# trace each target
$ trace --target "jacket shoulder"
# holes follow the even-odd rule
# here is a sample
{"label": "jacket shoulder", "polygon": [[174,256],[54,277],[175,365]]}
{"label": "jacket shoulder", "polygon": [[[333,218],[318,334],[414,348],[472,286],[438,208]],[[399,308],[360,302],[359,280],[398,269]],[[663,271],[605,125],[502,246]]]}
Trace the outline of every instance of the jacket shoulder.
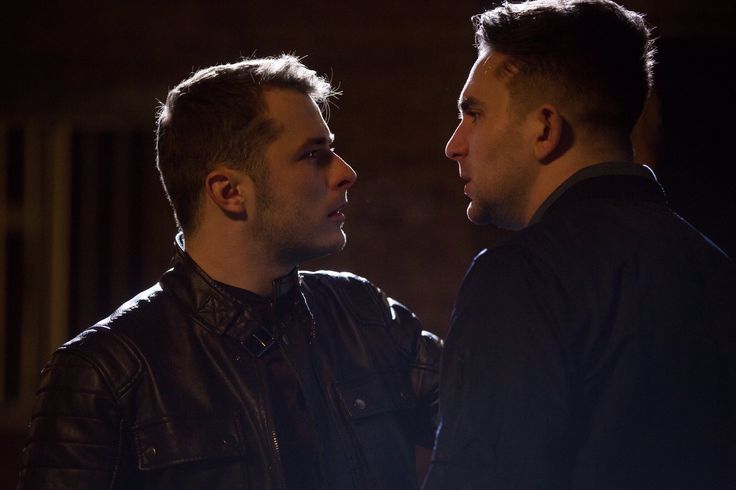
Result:
{"label": "jacket shoulder", "polygon": [[360,290],[361,288],[370,290],[381,291],[367,279],[361,276],[348,272],[342,272],[327,270],[319,270],[317,271],[300,271],[299,273],[303,282],[308,285],[323,285],[327,287],[344,288],[349,290],[354,289]]}
{"label": "jacket shoulder", "polygon": [[299,273],[306,292],[310,292],[326,301],[336,301],[350,310],[361,323],[386,325],[393,317],[389,300],[384,293],[367,279],[352,273],[321,270],[319,271],[303,271]]}
{"label": "jacket shoulder", "polygon": [[140,328],[140,325],[150,324],[150,318],[162,288],[157,284],[121,305],[113,314],[83,331],[60,347],[55,354],[56,358],[71,355],[81,358],[94,367],[107,382],[113,394],[118,398],[124,395],[139,377],[144,367],[143,357],[135,345],[134,337],[129,333]]}
{"label": "jacket shoulder", "polygon": [[411,310],[399,302],[390,297],[366,278],[347,272],[322,271],[310,272],[301,272],[305,292],[321,304],[325,302],[338,302],[341,307],[349,311],[352,317],[356,319],[360,325],[385,327],[394,343],[404,354],[410,355],[418,349],[430,352],[421,357],[432,360],[432,364],[438,363],[442,343],[436,335],[424,330],[420,322]]}

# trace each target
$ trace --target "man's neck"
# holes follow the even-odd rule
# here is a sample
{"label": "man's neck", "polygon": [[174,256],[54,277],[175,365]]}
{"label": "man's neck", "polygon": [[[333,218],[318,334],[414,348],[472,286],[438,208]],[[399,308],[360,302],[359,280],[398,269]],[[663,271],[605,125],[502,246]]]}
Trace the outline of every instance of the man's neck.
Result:
{"label": "man's neck", "polygon": [[208,233],[200,230],[186,238],[185,250],[196,263],[203,270],[214,280],[228,285],[247,290],[262,296],[268,296],[272,293],[273,281],[289,273],[297,265],[280,263],[260,250],[252,244],[235,236],[223,236],[223,233]]}

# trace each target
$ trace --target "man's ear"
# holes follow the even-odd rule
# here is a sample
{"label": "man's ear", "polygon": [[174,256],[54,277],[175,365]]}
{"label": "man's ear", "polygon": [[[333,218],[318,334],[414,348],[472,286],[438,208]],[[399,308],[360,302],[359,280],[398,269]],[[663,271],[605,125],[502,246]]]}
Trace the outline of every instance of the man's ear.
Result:
{"label": "man's ear", "polygon": [[247,204],[249,200],[248,191],[252,186],[250,185],[250,178],[244,173],[222,166],[218,166],[206,176],[205,182],[206,192],[208,199],[219,208],[228,216],[233,219],[247,219]]}
{"label": "man's ear", "polygon": [[565,128],[565,122],[556,106],[549,104],[544,104],[537,109],[535,117],[536,121],[535,127],[537,128],[534,145],[534,155],[537,160],[543,163],[548,163],[564,152],[563,144],[563,140]]}

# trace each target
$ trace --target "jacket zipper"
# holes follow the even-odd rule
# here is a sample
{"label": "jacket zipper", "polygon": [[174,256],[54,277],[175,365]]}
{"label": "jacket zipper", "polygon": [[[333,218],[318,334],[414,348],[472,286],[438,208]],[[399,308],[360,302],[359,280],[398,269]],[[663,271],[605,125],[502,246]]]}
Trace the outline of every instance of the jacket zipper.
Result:
{"label": "jacket zipper", "polygon": [[272,462],[269,469],[271,473],[275,487],[283,490],[287,490],[282,467],[280,452],[280,446],[275,426],[270,408],[270,397],[267,385],[265,381],[266,378],[265,367],[262,362],[258,362],[260,374],[261,387],[264,401],[262,409],[267,426],[271,434],[270,442]]}
{"label": "jacket zipper", "polygon": [[272,436],[272,440],[273,446],[276,456],[279,461],[281,460],[280,455],[280,448],[277,434],[274,426],[271,430]]}
{"label": "jacket zipper", "polygon": [[[271,408],[270,391],[265,381],[267,377],[265,370],[265,365],[259,361],[262,373],[261,379],[264,392],[264,398],[266,401],[266,420],[269,425],[271,433],[271,446],[273,450],[273,456],[275,456],[273,463],[273,469],[274,479],[278,487],[284,490],[287,490],[283,466],[280,453],[280,446]],[[272,339],[276,339],[276,321],[273,302],[269,300],[268,307],[268,318]],[[280,347],[277,343],[274,347],[278,349]]]}

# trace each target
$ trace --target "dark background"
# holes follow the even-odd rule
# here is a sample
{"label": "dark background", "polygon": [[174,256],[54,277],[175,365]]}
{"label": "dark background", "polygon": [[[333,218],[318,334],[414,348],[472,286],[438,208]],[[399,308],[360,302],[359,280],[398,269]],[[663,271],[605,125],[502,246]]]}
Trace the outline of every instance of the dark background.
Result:
{"label": "dark background", "polygon": [[[263,56],[288,52],[305,57],[304,63],[329,77],[344,92],[330,118],[338,151],[360,174],[347,211],[348,246],[342,254],[303,265],[306,269],[323,268],[352,271],[366,276],[415,311],[428,329],[443,335],[456,289],[473,254],[499,237],[497,230],[472,226],[464,216],[466,204],[455,163],[444,158],[444,146],[456,123],[455,101],[475,56],[470,16],[492,5],[478,0],[338,2],[315,1],[217,2],[186,0],[177,2],[52,1],[5,5],[0,23],[0,129],[6,132],[8,169],[0,178],[9,200],[23,198],[18,188],[24,155],[27,127],[62,125],[68,129],[71,167],[68,208],[64,211],[69,230],[68,271],[68,337],[106,315],[129,296],[155,282],[171,255],[174,226],[153,166],[153,136],[156,103],[166,97],[167,90],[195,69],[252,55]],[[735,35],[736,8],[731,1],[704,0],[699,2],[631,0],[625,6],[647,13],[658,37],[659,61],[656,71],[656,100],[636,138],[641,159],[655,168],[675,210],[719,244],[730,256],[736,255],[735,196],[725,175],[733,164],[729,149],[734,129],[734,86],[731,80]],[[19,294],[44,296],[43,285],[28,285],[20,292],[13,286],[30,272],[9,259],[2,266],[6,281],[6,320],[22,314],[11,310]],[[0,483],[13,486],[23,427],[17,424],[0,433],[5,478]],[[10,380],[24,331],[8,327],[3,357]],[[5,383],[6,403],[35,389],[19,377]]]}

